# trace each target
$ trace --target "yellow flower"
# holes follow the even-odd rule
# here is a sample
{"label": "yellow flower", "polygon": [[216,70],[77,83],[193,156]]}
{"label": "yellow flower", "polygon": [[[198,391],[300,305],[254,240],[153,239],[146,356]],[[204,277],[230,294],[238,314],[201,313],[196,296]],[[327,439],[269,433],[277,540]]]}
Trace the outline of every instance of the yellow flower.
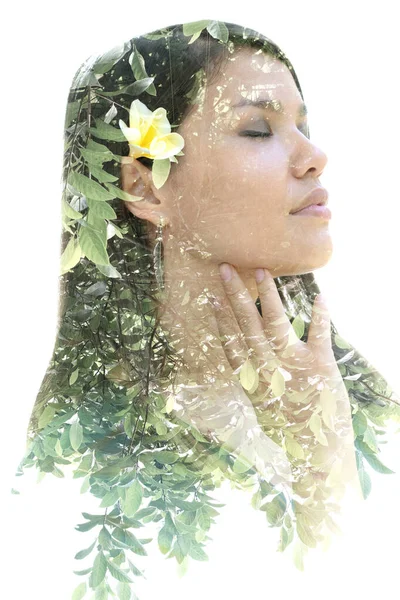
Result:
{"label": "yellow flower", "polygon": [[141,157],[147,157],[151,159],[161,160],[169,158],[180,152],[184,145],[184,140],[182,136],[176,133],[171,133],[171,126],[166,115],[166,110],[163,108],[158,108],[153,112],[146,107],[140,100],[136,99],[131,104],[129,116],[129,128],[120,118],[119,125],[124,135],[128,139],[130,150],[129,156],[136,158]]}

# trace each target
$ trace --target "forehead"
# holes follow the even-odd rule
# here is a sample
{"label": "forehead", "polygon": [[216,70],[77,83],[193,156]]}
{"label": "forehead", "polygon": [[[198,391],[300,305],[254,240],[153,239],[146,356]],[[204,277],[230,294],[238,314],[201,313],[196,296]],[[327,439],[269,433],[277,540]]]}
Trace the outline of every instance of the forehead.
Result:
{"label": "forehead", "polygon": [[240,48],[230,55],[227,62],[219,73],[215,81],[207,85],[201,103],[205,110],[213,109],[217,114],[233,110],[233,106],[244,100],[251,100],[266,99],[279,101],[286,107],[292,105],[296,107],[303,101],[288,67],[281,61],[259,49],[253,48]]}

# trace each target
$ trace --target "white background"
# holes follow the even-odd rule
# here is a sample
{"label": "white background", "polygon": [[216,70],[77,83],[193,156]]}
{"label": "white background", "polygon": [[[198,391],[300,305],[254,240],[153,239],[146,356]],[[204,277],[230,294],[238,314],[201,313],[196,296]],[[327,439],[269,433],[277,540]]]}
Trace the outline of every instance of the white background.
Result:
{"label": "white background", "polygon": [[[11,4],[2,37],[2,85],[1,102],[3,159],[2,192],[3,349],[7,360],[3,373],[2,484],[12,518],[7,519],[11,546],[5,544],[10,582],[16,577],[14,594],[6,597],[24,598],[21,588],[35,592],[30,597],[68,599],[73,588],[68,574],[81,566],[71,559],[77,551],[91,544],[92,537],[78,533],[68,536],[90,501],[79,496],[77,482],[45,480],[25,498],[9,495],[10,487],[23,490],[22,478],[12,478],[24,451],[25,434],[30,412],[52,353],[56,332],[61,224],[61,174],[63,154],[63,127],[69,86],[77,69],[90,55],[101,53],[130,38],[172,24],[210,18],[232,22],[259,30],[279,45],[291,61],[297,73],[309,111],[311,137],[326,153],[329,161],[320,182],[328,189],[334,252],[330,264],[316,272],[317,281],[327,296],[331,317],[342,336],[353,344],[388,380],[395,391],[400,392],[398,294],[398,231],[400,219],[399,166],[398,22],[395,18],[395,2],[388,0],[375,3],[316,0],[240,3],[236,9],[231,2],[202,1],[191,6],[188,2],[74,1],[54,3],[35,1]],[[373,556],[379,553],[382,567],[374,569],[376,580],[385,579],[383,563],[389,566],[395,514],[390,507],[400,500],[399,475],[376,475],[372,496],[366,501],[368,525],[363,523]],[[398,438],[382,458],[393,470],[400,473]],[[373,585],[357,581],[364,598],[373,598]],[[365,549],[361,539],[354,555],[360,556]],[[30,506],[30,517],[21,517]]]}

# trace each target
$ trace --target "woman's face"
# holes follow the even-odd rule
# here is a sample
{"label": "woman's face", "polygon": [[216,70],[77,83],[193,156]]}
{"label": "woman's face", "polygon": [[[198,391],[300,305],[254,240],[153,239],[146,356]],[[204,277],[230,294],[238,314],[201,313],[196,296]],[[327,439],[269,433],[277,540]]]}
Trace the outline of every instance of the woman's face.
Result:
{"label": "woman's face", "polygon": [[[293,215],[289,213],[298,209],[306,195],[314,188],[320,185],[319,178],[327,162],[327,156],[307,138],[307,116],[301,111],[302,99],[288,68],[280,61],[258,50],[241,47],[230,56],[228,63],[216,81],[206,87],[204,94],[177,131],[185,138],[184,154],[174,166],[164,189],[168,198],[168,217],[175,240],[189,252],[194,253],[200,258],[214,263],[229,262],[240,270],[265,267],[275,276],[305,273],[325,265],[331,256],[332,246],[328,220],[313,216]],[[260,108],[249,104],[236,106],[244,101],[274,100],[280,102],[283,107],[282,112],[275,112],[270,108]],[[247,131],[257,132],[266,136],[255,137]]]}

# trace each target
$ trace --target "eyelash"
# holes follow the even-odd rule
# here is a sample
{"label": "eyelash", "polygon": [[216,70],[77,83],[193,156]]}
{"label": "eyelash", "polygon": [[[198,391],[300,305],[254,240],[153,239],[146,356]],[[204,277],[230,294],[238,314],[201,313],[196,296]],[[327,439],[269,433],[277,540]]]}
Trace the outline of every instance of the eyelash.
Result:
{"label": "eyelash", "polygon": [[[240,133],[241,136],[248,137],[254,137],[267,138],[272,137],[273,134],[269,132],[260,132],[249,130],[245,130]],[[305,129],[306,133],[305,134],[308,138],[308,128],[306,125]]]}
{"label": "eyelash", "polygon": [[262,132],[260,132],[247,130],[240,133],[245,137],[258,137],[267,138],[272,136],[272,133],[266,132],[268,133]]}

